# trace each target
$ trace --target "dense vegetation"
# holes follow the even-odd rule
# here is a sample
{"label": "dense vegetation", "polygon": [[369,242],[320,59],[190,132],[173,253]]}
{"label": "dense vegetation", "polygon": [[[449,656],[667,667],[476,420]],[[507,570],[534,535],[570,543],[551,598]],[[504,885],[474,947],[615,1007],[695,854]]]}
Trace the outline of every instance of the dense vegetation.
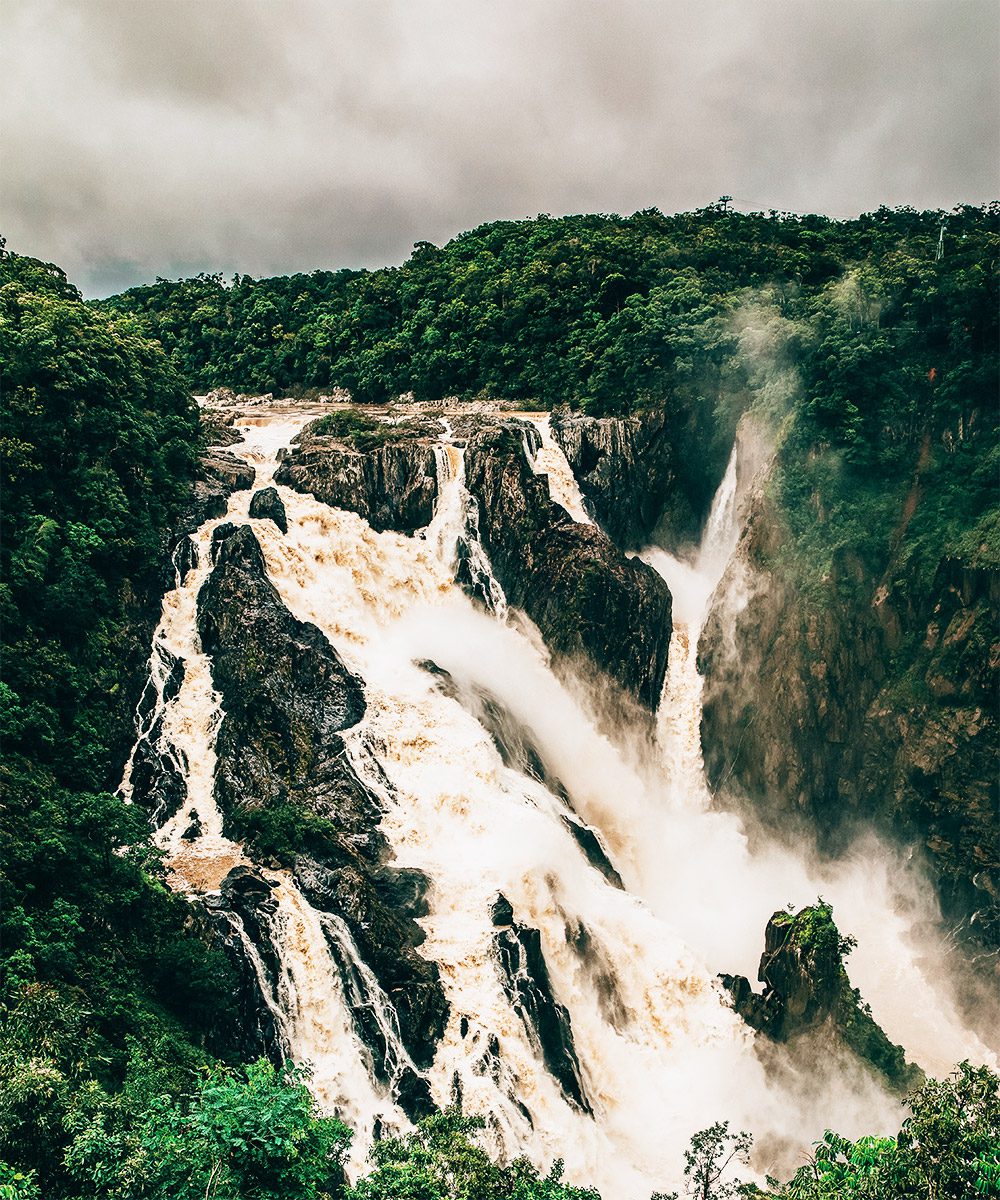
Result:
{"label": "dense vegetation", "polygon": [[[746,289],[767,289],[767,299],[788,319],[824,318],[810,347],[809,371],[822,386],[815,400],[816,417],[846,443],[858,445],[879,434],[882,415],[904,405],[907,417],[895,436],[919,434],[920,411],[933,390],[937,409],[967,410],[991,395],[990,354],[996,354],[995,270],[997,254],[997,208],[964,207],[947,216],[945,255],[936,261],[941,213],[883,209],[851,221],[775,213],[740,214],[715,207],[668,217],[654,209],[626,218],[598,215],[488,223],[440,247],[420,242],[405,265],[371,272],[327,271],[267,279],[207,276],[134,288],[103,303],[109,309],[142,315],[194,389],[225,385],[247,390],[346,387],[359,403],[383,401],[411,391],[421,400],[481,395],[618,412],[717,385],[737,333],[718,320],[746,302]],[[880,380],[904,348],[905,368],[884,396]]]}
{"label": "dense vegetation", "polygon": [[198,443],[197,419],[187,390],[157,344],[142,336],[133,320],[102,315],[86,305],[57,268],[3,252],[0,261],[0,361],[3,371],[3,496],[0,603],[5,647],[0,694],[0,735],[2,739],[3,837],[0,852],[0,1079],[0,1157],[33,1165],[45,1197],[63,1196],[61,1161],[81,1110],[119,1091],[138,1060],[154,1062],[158,1087],[177,1086],[205,1059],[204,1045],[227,1018],[227,963],[183,931],[188,907],[159,883],[141,815],[112,795],[126,754],[141,668],[157,613],[165,528],[186,492]]}
{"label": "dense vegetation", "polygon": [[[316,1113],[300,1075],[229,1061],[227,963],[184,927],[188,909],[164,887],[139,817],[111,794],[127,749],[132,692],[154,617],[164,537],[191,477],[199,436],[189,392],[223,384],[254,391],[347,388],[361,402],[485,395],[547,406],[565,403],[600,414],[663,404],[725,442],[740,411],[752,405],[784,435],[777,490],[793,536],[794,567],[806,588],[819,585],[844,546],[928,577],[945,553],[995,565],[1000,558],[996,520],[997,206],[951,213],[941,260],[935,256],[941,214],[882,210],[854,221],[708,210],[679,216],[579,217],[486,225],[440,248],[421,243],[403,268],[264,279],[207,277],[152,285],[88,306],[57,268],[0,251],[0,362],[2,366],[4,497],[0,598],[6,648],[0,694],[4,803],[0,1069],[0,1199],[316,1197],[340,1194],[349,1131]],[[781,1198],[999,1195],[997,1077],[966,1067],[952,1080],[922,1087],[897,1138],[848,1141],[830,1135],[795,1179],[764,1193]],[[581,1200],[589,1194],[521,1164],[498,1168],[478,1148],[476,1122],[448,1113],[379,1146],[373,1172],[348,1194],[354,1199],[514,1196],[520,1200]],[[691,1147],[689,1194],[724,1196],[720,1156],[739,1146],[720,1125]],[[899,527],[916,474],[924,499]],[[374,434],[360,418],[345,432],[361,440]]]}

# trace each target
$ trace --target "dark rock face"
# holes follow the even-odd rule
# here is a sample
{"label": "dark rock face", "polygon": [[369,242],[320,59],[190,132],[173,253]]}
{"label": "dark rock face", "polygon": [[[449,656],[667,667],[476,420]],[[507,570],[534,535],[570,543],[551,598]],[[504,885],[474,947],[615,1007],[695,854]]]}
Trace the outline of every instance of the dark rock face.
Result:
{"label": "dark rock face", "polygon": [[360,449],[348,440],[311,435],[305,430],[293,452],[285,457],[275,475],[275,482],[312,495],[326,504],[358,513],[378,532],[390,529],[410,534],[427,525],[432,518],[438,489],[434,446],[441,428],[433,421],[434,434],[422,423],[398,426],[394,437],[368,449]]}
{"label": "dark rock face", "polygon": [[820,603],[806,602],[778,566],[778,553],[785,535],[781,520],[764,496],[757,496],[728,581],[750,591],[750,600],[734,619],[729,606],[727,580],[719,589],[699,646],[699,665],[705,677],[702,742],[709,781],[780,830],[792,823],[816,832],[822,847],[836,852],[862,821],[923,844],[935,872],[945,915],[986,946],[1000,946],[1000,848],[997,844],[996,693],[1000,654],[995,625],[1000,573],[944,560],[931,586],[892,572],[844,551],[836,559]]}
{"label": "dark rock face", "polygon": [[172,560],[177,576],[178,584],[183,585],[190,571],[197,568],[199,564],[199,552],[197,544],[191,536],[183,535],[177,544],[172,555]]}
{"label": "dark rock face", "polygon": [[[179,766],[170,755],[163,753],[158,749],[162,732],[162,718],[152,719],[157,701],[157,695],[152,680],[148,678],[138,706],[136,715],[141,728],[150,723],[147,734],[136,743],[133,754],[131,776],[132,800],[147,812],[153,825],[158,826],[174,815],[187,798],[186,784]],[[184,677],[184,663],[161,646],[160,652],[168,669],[163,688],[163,701],[168,704],[179,693]]]}
{"label": "dark rock face", "polygon": [[283,534],[287,533],[287,518],[285,508],[276,489],[272,486],[255,493],[251,500],[249,507],[249,517],[257,519],[270,519]]}
{"label": "dark rock face", "polygon": [[734,1008],[750,1026],[774,1041],[786,1042],[823,1024],[831,1026],[844,1043],[862,1059],[881,1072],[894,1087],[904,1093],[923,1078],[919,1069],[906,1062],[902,1048],[891,1043],[865,1007],[857,990],[852,988],[844,966],[844,953],[851,945],[843,943],[828,907],[819,905],[806,908],[794,915],[786,911],[774,912],[765,929],[765,949],[760,961],[758,980],[765,984],[763,994],[754,993],[745,977],[723,975],[720,980],[731,994]]}
{"label": "dark rock face", "polygon": [[175,523],[172,540],[174,545],[180,537],[193,533],[207,520],[224,515],[230,494],[253,487],[255,475],[254,468],[242,460],[222,449],[210,449],[199,460],[198,478],[194,482],[189,500]]}
{"label": "dark rock face", "polygon": [[624,417],[592,417],[556,411],[551,420],[552,433],[570,463],[580,487],[600,523],[614,541],[624,549],[637,549],[647,544],[656,529],[671,546],[695,541],[725,466],[724,452],[716,440],[692,426],[692,417],[662,409]]}
{"label": "dark rock face", "polygon": [[[447,1009],[436,966],[415,952],[423,934],[412,918],[423,913],[423,880],[414,872],[397,872],[386,865],[387,845],[377,826],[381,815],[376,798],[361,783],[343,751],[341,731],[359,722],[365,711],[364,689],[317,627],[299,621],[288,612],[267,577],[261,551],[250,527],[226,525],[216,530],[215,567],[198,598],[199,628],[225,714],[217,738],[218,768],[215,792],[229,833],[247,839],[261,854],[274,856],[293,871],[305,896],[317,907],[342,920],[364,961],[371,967],[397,1015],[401,1037],[415,1063],[426,1067],[445,1024]],[[358,1004],[357,1023],[361,1036],[371,1036],[371,1025],[361,1012],[367,1001]],[[375,1045],[373,1057],[384,1056],[384,1046]],[[416,1097],[417,1085],[410,1081],[406,1086]]]}
{"label": "dark rock face", "polygon": [[570,1103],[585,1113],[593,1113],[586,1095],[574,1043],[569,1011],[555,1000],[540,943],[540,931],[513,922],[513,909],[501,894],[491,908],[491,917],[497,929],[493,937],[494,954],[505,990],[512,1005],[521,1018],[532,1044]]}
{"label": "dark rock face", "polygon": [[466,454],[466,482],[478,505],[478,524],[483,546],[509,601],[526,612],[538,626],[547,644],[557,657],[588,662],[603,676],[650,713],[655,709],[663,685],[671,627],[671,599],[665,582],[646,564],[627,558],[598,526],[577,524],[549,498],[547,478],[534,475],[523,450],[526,428],[524,422],[481,423],[469,436]]}
{"label": "dark rock face", "polygon": [[258,870],[238,865],[223,882],[218,896],[207,896],[193,903],[201,907],[212,933],[212,941],[222,949],[234,970],[236,989],[234,997],[238,1018],[235,1030],[238,1051],[249,1058],[265,1055],[278,1066],[288,1057],[288,1050],[277,1003],[280,962],[271,921],[277,906],[272,896],[272,887]]}
{"label": "dark rock face", "polygon": [[235,412],[228,412],[218,409],[210,409],[202,408],[201,413],[201,422],[207,441],[211,447],[226,447],[238,444],[243,440],[243,435],[234,426],[236,416]]}

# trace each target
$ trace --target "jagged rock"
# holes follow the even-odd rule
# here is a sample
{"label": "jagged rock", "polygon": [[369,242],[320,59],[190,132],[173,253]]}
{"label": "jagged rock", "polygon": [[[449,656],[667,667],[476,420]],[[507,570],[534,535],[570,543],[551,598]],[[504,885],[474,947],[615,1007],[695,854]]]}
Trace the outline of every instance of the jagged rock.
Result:
{"label": "jagged rock", "polygon": [[276,483],[313,495],[328,505],[358,513],[378,532],[391,529],[410,534],[430,523],[437,494],[437,477],[434,444],[441,432],[439,422],[417,421],[387,427],[386,440],[373,445],[355,443],[351,439],[317,436],[304,431],[293,451],[283,459],[274,477]]}
{"label": "jagged rock", "polygon": [[255,493],[251,500],[249,507],[249,517],[259,519],[270,519],[283,534],[287,533],[287,518],[285,508],[275,487],[269,487]]}
{"label": "jagged rock", "polygon": [[137,743],[132,760],[131,782],[133,802],[143,808],[148,814],[152,826],[157,827],[170,818],[180,809],[187,799],[187,789],[185,780],[172,757],[162,753],[156,748],[163,724],[158,720],[151,729],[148,737]]}
{"label": "jagged rock", "polygon": [[539,628],[549,648],[560,658],[589,664],[649,712],[656,708],[662,688],[671,629],[671,598],[664,580],[643,562],[627,558],[598,526],[575,523],[549,496],[547,478],[535,475],[524,453],[525,422],[479,423],[469,436],[466,457],[466,484],[478,504],[479,533],[496,575],[510,602],[526,611]]}
{"label": "jagged rock", "polygon": [[176,546],[172,557],[172,561],[176,571],[179,584],[183,585],[186,580],[188,573],[199,565],[199,553],[197,545],[191,536],[185,535],[180,538]]}
{"label": "jagged rock", "polygon": [[207,443],[214,448],[222,448],[237,444],[243,441],[243,434],[233,426],[237,415],[232,412],[223,412],[215,408],[202,408],[200,414],[202,427],[205,432]]}
{"label": "jagged rock", "polygon": [[[341,862],[320,862],[305,853],[295,856],[293,870],[305,897],[317,908],[341,916],[363,960],[368,964],[396,1012],[403,1040],[417,1067],[428,1068],[447,1020],[448,1008],[440,983],[438,967],[415,952],[425,935],[413,918],[424,910],[397,909],[385,902],[374,879],[380,872],[356,857],[352,860],[345,855]],[[371,1046],[372,1031],[364,1013],[358,1013],[359,1030]],[[384,1056],[385,1050],[380,1036],[372,1049]],[[371,1006],[370,996],[356,1003]],[[336,948],[335,955],[342,959],[342,948]]]}
{"label": "jagged rock", "polygon": [[195,481],[189,501],[182,511],[174,527],[174,536],[194,533],[206,520],[225,514],[229,496],[234,492],[252,488],[255,475],[254,468],[242,460],[222,449],[210,449],[199,460],[198,477]]}
{"label": "jagged rock", "polygon": [[510,903],[501,892],[491,906],[490,913],[493,926],[511,926],[514,921],[514,916],[512,907]]}
{"label": "jagged rock", "polygon": [[[396,874],[387,864],[388,847],[378,827],[382,815],[378,802],[357,777],[344,751],[341,732],[359,722],[365,711],[363,684],[345,666],[320,629],[296,619],[285,607],[267,576],[259,545],[250,527],[227,525],[216,530],[215,567],[198,598],[199,629],[225,715],[217,737],[216,795],[229,833],[248,840],[259,856],[275,857],[293,871],[304,895],[317,907],[342,919],[357,947],[396,1010],[403,1042],[420,1067],[429,1064],[448,1014],[436,967],[415,952],[424,935],[413,917],[423,914],[424,880],[413,870]],[[370,1036],[369,1021],[358,1008],[358,1033]],[[398,906],[405,895],[413,897],[413,912]]]}
{"label": "jagged rock", "polygon": [[780,515],[763,490],[752,499],[744,538],[716,595],[699,644],[699,667],[705,678],[702,741],[708,782],[777,830],[815,833],[824,851],[838,852],[862,821],[924,845],[935,871],[944,914],[989,948],[1000,947],[1000,848],[995,835],[999,803],[995,757],[998,737],[995,700],[1000,660],[995,621],[1000,572],[944,559],[932,583],[845,549],[835,555],[819,603],[802,596],[782,563],[781,551],[789,536]]}
{"label": "jagged rock", "polygon": [[[227,510],[230,494],[253,487],[255,471],[249,464],[222,449],[209,449],[199,460],[198,471],[186,501],[174,521],[164,546],[164,569],[162,579],[162,592],[175,585],[174,571],[179,570],[183,580],[191,566],[196,565],[196,552],[189,538],[208,520],[223,516]],[[179,549],[181,556],[179,561],[174,557]]]}
{"label": "jagged rock", "polygon": [[553,413],[550,426],[600,524],[620,547],[635,550],[647,544],[656,530],[673,546],[695,541],[725,467],[727,449],[719,435],[713,436],[695,414],[662,408],[633,415],[597,418],[563,411]]}
{"label": "jagged rock", "polygon": [[229,872],[220,886],[220,894],[229,906],[240,912],[248,907],[256,911],[272,913],[278,908],[272,896],[273,886],[255,868],[244,865],[238,865]]}
{"label": "jagged rock", "polygon": [[758,980],[765,984],[763,994],[754,993],[746,977],[724,975],[719,978],[732,997],[734,1008],[750,1026],[775,1042],[786,1042],[827,1023],[852,1051],[883,1074],[898,1092],[906,1092],[922,1080],[920,1069],[906,1062],[903,1049],[890,1042],[873,1018],[856,989],[852,988],[843,961],[852,944],[842,939],[832,918],[830,907],[821,903],[794,914],[780,909],[771,916],[765,931],[765,949],[760,961]]}
{"label": "jagged rock", "polygon": [[[570,1013],[554,997],[548,971],[541,948],[539,930],[516,923],[503,923],[493,935],[493,951],[507,996],[522,1020],[530,1041],[570,1103],[585,1113],[592,1114],[592,1108],[585,1092],[573,1037]],[[509,904],[498,913],[503,917],[507,915]],[[496,912],[498,903],[494,903],[491,913]],[[506,902],[502,895],[498,901]]]}
{"label": "jagged rock", "polygon": [[201,835],[203,831],[202,824],[196,810],[193,809],[188,813],[189,823],[181,834],[182,840],[189,841],[197,840]]}
{"label": "jagged rock", "polygon": [[268,934],[258,929],[254,916],[250,918],[259,947],[256,957],[263,969],[263,985],[248,944],[251,940],[242,916],[228,905],[220,894],[189,898],[188,928],[200,939],[222,952],[230,967],[230,974],[217,978],[216,985],[228,995],[232,1003],[232,1015],[222,1027],[210,1031],[212,1043],[218,1052],[244,1062],[266,1057],[276,1066],[281,1066],[288,1054],[288,1047],[274,1012],[274,993],[277,965]]}

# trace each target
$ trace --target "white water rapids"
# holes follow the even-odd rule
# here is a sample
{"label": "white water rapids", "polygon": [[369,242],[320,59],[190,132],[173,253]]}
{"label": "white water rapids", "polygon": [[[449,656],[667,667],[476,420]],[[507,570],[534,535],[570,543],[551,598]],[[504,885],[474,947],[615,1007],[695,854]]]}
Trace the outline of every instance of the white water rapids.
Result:
{"label": "white water rapids", "polygon": [[[689,1137],[722,1118],[757,1135],[761,1171],[802,1152],[829,1125],[848,1135],[897,1128],[899,1107],[871,1078],[841,1061],[788,1063],[780,1079],[769,1077],[754,1051],[753,1036],[727,1005],[714,978],[721,970],[755,977],[765,923],[775,907],[830,899],[842,931],[859,937],[850,972],[887,1032],[924,1066],[938,1072],[964,1056],[989,1058],[935,982],[935,963],[910,933],[929,910],[920,884],[881,846],[860,850],[856,859],[823,870],[779,849],[752,853],[736,817],[712,810],[701,763],[697,639],[708,601],[739,538],[735,459],[719,490],[700,550],[683,559],[653,547],[641,555],[667,579],[674,596],[674,629],[655,754],[629,754],[602,735],[517,623],[506,621],[503,595],[471,530],[462,454],[446,433],[438,454],[440,491],[434,520],[422,536],[374,532],[362,518],[280,486],[289,533],[246,515],[252,491],[234,494],[225,517],[207,522],[195,536],[200,564],[165,598],[151,666],[166,747],[185,773],[189,799],[158,832],[174,885],[192,894],[212,894],[245,851],[225,837],[213,794],[219,701],[197,634],[196,596],[209,573],[211,531],[225,519],[251,524],[261,545],[270,579],[295,617],[315,623],[365,684],[368,713],[345,737],[356,770],[386,808],[382,825],[398,866],[422,869],[431,882],[422,954],[437,963],[452,1013],[427,1077],[435,1103],[445,1107],[460,1093],[466,1111],[488,1115],[491,1146],[500,1155],[526,1154],[541,1165],[563,1156],[570,1181],[594,1184],[607,1200],[637,1200],[678,1184]],[[311,908],[288,872],[264,870],[277,885],[274,923],[283,976],[275,1004],[292,1058],[312,1063],[316,1097],[357,1129],[351,1170],[360,1170],[375,1128],[405,1128],[407,1119],[370,1071],[369,1054],[353,1029],[338,958],[371,976],[339,919]],[[555,996],[568,1010],[592,1117],[568,1105],[506,997],[491,950],[490,905],[500,891],[510,900],[517,921],[538,929]],[[591,866],[563,822],[564,803],[539,783],[507,767],[479,721],[417,664],[427,659],[447,670],[459,686],[487,688],[527,730],[583,820],[598,832],[626,886],[618,890]],[[246,440],[233,451],[257,467],[256,488],[270,484],[278,455],[308,418],[260,411],[238,422]],[[578,520],[589,520],[570,470],[546,426],[536,468],[549,470],[553,496]],[[475,607],[453,582],[457,544],[470,539],[485,589],[497,588],[493,616]],[[168,666],[159,646],[185,662],[184,682],[174,700],[163,702]],[[404,1057],[390,1012],[382,1012],[383,1034]],[[203,831],[193,842],[181,838],[193,808]]]}

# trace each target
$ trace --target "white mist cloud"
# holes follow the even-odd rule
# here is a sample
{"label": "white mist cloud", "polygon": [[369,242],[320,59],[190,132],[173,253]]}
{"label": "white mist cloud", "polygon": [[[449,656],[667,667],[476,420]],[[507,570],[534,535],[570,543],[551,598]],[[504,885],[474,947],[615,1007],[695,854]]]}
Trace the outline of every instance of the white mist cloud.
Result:
{"label": "white mist cloud", "polygon": [[440,241],[482,221],[550,212],[690,209],[731,192],[742,206],[851,214],[885,203],[936,207],[990,199],[996,192],[999,7],[991,0],[710,0],[698,5],[672,0],[541,0],[503,5],[480,0],[441,0],[338,3],[313,0],[4,0],[0,110],[4,116],[1,209],[11,247],[60,262],[90,292],[105,292],[151,276],[204,269],[258,273],[401,261],[417,238]]}

